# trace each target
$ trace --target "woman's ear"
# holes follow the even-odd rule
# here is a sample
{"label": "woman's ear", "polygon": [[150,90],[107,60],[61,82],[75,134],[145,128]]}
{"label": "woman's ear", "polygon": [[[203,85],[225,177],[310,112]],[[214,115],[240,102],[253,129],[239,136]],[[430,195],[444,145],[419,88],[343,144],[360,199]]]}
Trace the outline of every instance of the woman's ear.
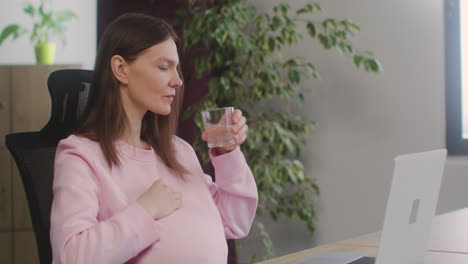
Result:
{"label": "woman's ear", "polygon": [[128,66],[124,58],[119,55],[113,55],[111,59],[110,65],[113,73],[116,78],[121,84],[126,85],[128,84],[127,68]]}

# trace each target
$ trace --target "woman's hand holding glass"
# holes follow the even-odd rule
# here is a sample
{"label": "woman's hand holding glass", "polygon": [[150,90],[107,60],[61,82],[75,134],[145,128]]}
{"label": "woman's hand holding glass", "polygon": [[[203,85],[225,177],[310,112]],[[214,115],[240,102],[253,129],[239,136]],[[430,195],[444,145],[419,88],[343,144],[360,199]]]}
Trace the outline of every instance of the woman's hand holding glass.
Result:
{"label": "woman's hand holding glass", "polygon": [[[235,147],[244,143],[247,137],[248,126],[246,123],[246,119],[243,115],[241,110],[235,109],[232,114],[231,119],[232,123],[231,130],[235,143],[231,145],[219,147],[215,147],[216,154],[220,155],[232,151]],[[208,140],[208,136],[205,130],[202,134],[202,140],[206,141]]]}

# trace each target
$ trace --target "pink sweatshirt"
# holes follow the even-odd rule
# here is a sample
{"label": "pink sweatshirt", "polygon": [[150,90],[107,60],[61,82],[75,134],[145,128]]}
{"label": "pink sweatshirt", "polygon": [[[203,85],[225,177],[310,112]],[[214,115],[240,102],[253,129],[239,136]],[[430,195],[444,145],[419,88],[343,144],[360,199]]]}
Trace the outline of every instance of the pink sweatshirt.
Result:
{"label": "pink sweatshirt", "polygon": [[[123,263],[180,264],[219,264],[227,262],[227,249],[226,238],[238,239],[247,236],[255,214],[258,199],[256,185],[251,172],[239,147],[226,154],[211,158],[215,169],[216,183],[211,180],[210,176],[204,174],[192,147],[180,138],[174,136],[174,144],[177,158],[190,173],[186,175],[187,180],[183,181],[156,156],[153,150],[146,150],[135,148],[122,141],[115,142],[122,166],[109,169],[98,143],[83,137],[72,135],[60,142],[56,151],[54,180],[53,187],[54,199],[51,214],[51,240],[53,255],[53,263],[114,264]],[[183,194],[182,207],[162,219],[155,220],[135,201],[156,179],[162,179],[175,190]]]}

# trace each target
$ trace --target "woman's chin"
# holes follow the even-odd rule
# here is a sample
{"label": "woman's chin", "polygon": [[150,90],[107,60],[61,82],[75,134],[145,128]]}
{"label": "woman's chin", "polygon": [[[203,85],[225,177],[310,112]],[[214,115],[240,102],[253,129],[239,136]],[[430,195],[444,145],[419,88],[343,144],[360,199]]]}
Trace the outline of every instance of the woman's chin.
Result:
{"label": "woman's chin", "polygon": [[149,110],[152,112],[156,114],[165,116],[170,114],[171,110],[171,108],[169,105],[167,108],[163,109],[159,109]]}

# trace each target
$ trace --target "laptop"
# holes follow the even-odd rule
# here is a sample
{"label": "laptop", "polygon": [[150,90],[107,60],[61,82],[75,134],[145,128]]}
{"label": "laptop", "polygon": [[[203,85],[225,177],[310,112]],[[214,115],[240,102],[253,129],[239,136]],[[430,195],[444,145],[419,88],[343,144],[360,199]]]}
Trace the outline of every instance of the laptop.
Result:
{"label": "laptop", "polygon": [[426,253],[432,222],[436,207],[447,153],[445,149],[400,155],[395,158],[395,164],[390,192],[387,204],[379,249],[376,257],[347,252],[325,252],[300,261],[294,264],[363,264],[373,263],[378,264],[422,264]]}

